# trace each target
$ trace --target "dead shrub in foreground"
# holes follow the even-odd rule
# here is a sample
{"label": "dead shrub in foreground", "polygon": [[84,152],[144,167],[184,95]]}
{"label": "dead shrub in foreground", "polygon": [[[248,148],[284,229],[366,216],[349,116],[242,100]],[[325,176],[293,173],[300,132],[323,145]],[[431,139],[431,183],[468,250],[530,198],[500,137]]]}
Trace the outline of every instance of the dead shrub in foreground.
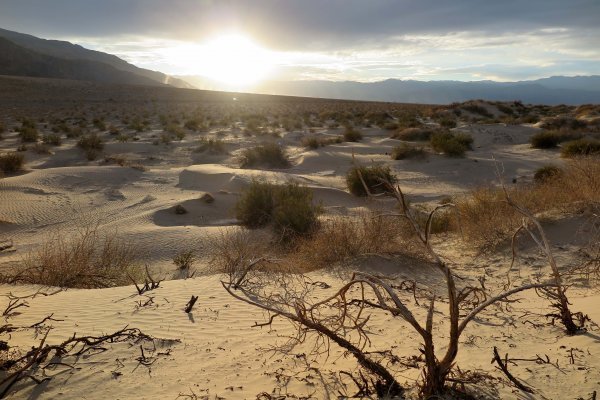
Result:
{"label": "dead shrub in foreground", "polygon": [[14,274],[0,277],[1,281],[5,283],[20,283],[37,284],[60,287],[79,288],[101,288],[131,284],[130,276],[138,276],[141,270],[139,265],[136,261],[136,252],[132,245],[124,241],[113,233],[101,234],[96,227],[91,227],[69,237],[62,236],[58,233],[52,237],[37,250],[30,252],[18,263]]}

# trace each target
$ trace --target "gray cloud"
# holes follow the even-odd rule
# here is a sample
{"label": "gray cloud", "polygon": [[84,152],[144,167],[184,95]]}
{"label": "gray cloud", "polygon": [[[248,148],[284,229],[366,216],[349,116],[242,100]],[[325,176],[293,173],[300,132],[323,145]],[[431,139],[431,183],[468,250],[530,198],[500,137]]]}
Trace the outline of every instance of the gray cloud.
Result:
{"label": "gray cloud", "polygon": [[2,0],[0,7],[0,27],[49,37],[101,37],[123,35],[132,35],[197,40],[207,34],[224,28],[239,29],[253,34],[262,42],[275,49],[307,51],[364,47],[374,44],[382,45],[395,43],[393,38],[410,35],[476,31],[488,34],[525,31],[547,28],[567,28],[580,31],[587,30],[599,31],[600,4],[599,0],[507,0],[501,1],[461,0],[247,0],[173,0],[169,1],[159,0]]}

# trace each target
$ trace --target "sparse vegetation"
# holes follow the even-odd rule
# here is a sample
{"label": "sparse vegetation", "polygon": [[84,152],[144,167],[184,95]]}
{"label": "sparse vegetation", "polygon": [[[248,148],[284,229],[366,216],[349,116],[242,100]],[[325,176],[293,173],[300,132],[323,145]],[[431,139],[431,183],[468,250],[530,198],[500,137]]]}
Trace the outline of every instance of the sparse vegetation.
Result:
{"label": "sparse vegetation", "polygon": [[222,140],[209,138],[210,139],[203,138],[198,146],[194,151],[216,155],[219,154],[227,154],[228,152],[226,148],[225,144]]}
{"label": "sparse vegetation", "polygon": [[387,182],[393,185],[396,183],[396,177],[391,172],[390,168],[386,166],[375,166],[368,166],[352,167],[348,172],[346,176],[346,181],[349,191],[354,195],[363,197],[368,195],[365,186],[367,187],[371,194],[387,193],[388,189],[385,183]]}
{"label": "sparse vegetation", "polygon": [[14,152],[8,153],[0,154],[0,171],[5,174],[15,173],[21,170],[23,166],[24,162],[24,156],[22,153]]}
{"label": "sparse vegetation", "polygon": [[275,232],[279,234],[284,242],[292,238],[313,233],[318,224],[318,216],[321,207],[313,204],[313,191],[296,183],[290,183],[278,185],[263,181],[253,180],[249,186],[243,191],[236,205],[236,216],[243,226],[254,229],[272,225]]}
{"label": "sparse vegetation", "polygon": [[542,131],[533,135],[530,140],[532,147],[542,149],[547,149],[556,147],[563,142],[580,138],[582,135],[568,131]]}
{"label": "sparse vegetation", "polygon": [[359,131],[354,128],[348,125],[345,129],[343,136],[344,140],[348,142],[358,142],[362,140],[363,136]]}
{"label": "sparse vegetation", "polygon": [[413,146],[403,143],[398,146],[394,147],[391,153],[391,159],[396,160],[410,159],[415,158],[422,159],[427,157],[427,153],[423,147],[417,146]]}
{"label": "sparse vegetation", "polygon": [[67,237],[58,232],[37,250],[28,253],[9,275],[0,276],[2,283],[21,283],[73,288],[99,288],[131,284],[131,277],[137,277],[141,271],[136,259],[136,252],[132,244],[123,240],[113,233],[102,234],[97,228],[92,227]]}
{"label": "sparse vegetation", "polygon": [[62,140],[59,134],[46,134],[45,136],[44,134],[42,139],[43,143],[55,146],[59,146],[62,144]]}
{"label": "sparse vegetation", "polygon": [[564,143],[561,148],[561,155],[564,157],[572,157],[581,156],[596,155],[600,154],[600,140],[593,138],[583,138],[571,141]]}
{"label": "sparse vegetation", "polygon": [[537,183],[545,183],[560,176],[562,174],[562,170],[558,167],[553,165],[549,165],[538,168],[534,174],[534,181]]}
{"label": "sparse vegetation", "polygon": [[240,161],[240,166],[243,168],[261,167],[274,168],[288,168],[291,164],[285,151],[278,145],[274,143],[270,143],[243,150]]}
{"label": "sparse vegetation", "polygon": [[433,149],[438,152],[441,152],[450,157],[460,157],[464,156],[465,152],[471,148],[473,140],[471,136],[463,133],[455,134],[448,132],[443,133],[437,133],[432,136],[430,142]]}

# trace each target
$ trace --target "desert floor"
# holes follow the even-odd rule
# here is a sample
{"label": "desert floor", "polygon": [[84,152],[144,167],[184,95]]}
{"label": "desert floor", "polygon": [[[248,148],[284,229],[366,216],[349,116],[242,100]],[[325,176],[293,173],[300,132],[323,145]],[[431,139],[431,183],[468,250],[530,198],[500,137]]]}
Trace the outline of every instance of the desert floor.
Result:
{"label": "desert floor", "polygon": [[[301,356],[310,352],[310,341],[285,355],[272,349],[295,333],[292,325],[277,319],[271,328],[252,327],[268,318],[265,313],[231,297],[219,283],[225,277],[214,271],[205,243],[226,229],[239,229],[233,211],[239,193],[255,176],[282,183],[293,178],[314,190],[315,200],[322,203],[326,215],[352,215],[367,209],[391,206],[390,200],[375,201],[355,197],[346,190],[345,177],[354,156],[360,164],[383,163],[390,166],[413,204],[432,205],[442,199],[498,180],[498,170],[508,184],[531,182],[534,171],[542,165],[564,163],[555,150],[531,149],[528,138],[540,129],[531,124],[514,125],[461,122],[455,130],[470,133],[474,139],[473,150],[461,159],[431,153],[426,160],[390,160],[389,154],[400,141],[389,138],[390,132],[376,127],[362,128],[363,141],[332,144],[312,150],[299,144],[307,129],[282,132],[279,137],[243,135],[243,125],[189,133],[181,140],[155,144],[162,131],[158,125],[134,134],[138,139],[126,142],[106,141],[102,158],[88,162],[73,140],[67,140],[47,154],[26,153],[26,172],[0,179],[0,239],[13,241],[13,251],[0,254],[0,265],[7,269],[54,234],[70,234],[84,226],[95,225],[135,244],[141,259],[157,278],[165,279],[158,288],[138,296],[133,286],[98,289],[66,289],[48,296],[40,295],[23,300],[28,304],[7,320],[13,326],[28,327],[52,313],[47,343],[58,343],[74,335],[95,335],[113,332],[125,327],[138,328],[155,340],[103,344],[101,349],[70,357],[36,374],[53,378],[38,384],[24,379],[10,391],[8,398],[47,399],[150,399],[205,398],[209,399],[300,398],[332,399],[354,394],[356,388],[341,371],[357,371],[356,360],[336,347],[316,358]],[[558,325],[549,325],[547,319],[525,313],[548,314],[548,303],[531,291],[518,296],[522,301],[511,304],[512,312],[493,309],[470,324],[462,339],[457,363],[461,369],[489,374],[490,378],[468,387],[478,398],[527,399],[587,399],[600,388],[600,330],[592,326],[586,333],[568,337]],[[415,280],[433,289],[442,283],[438,271],[400,256],[364,255],[346,265],[311,271],[306,277],[332,286],[316,292],[321,297],[339,287],[350,270],[362,270]],[[485,255],[458,245],[455,238],[439,234],[433,244],[456,268],[457,274],[465,279],[476,279],[485,271],[491,289],[502,286],[512,256],[509,245]],[[591,235],[583,217],[572,216],[544,224],[560,263],[566,268],[582,262],[578,251]],[[369,323],[372,338],[371,351],[391,347],[408,358],[419,355],[420,340],[415,333],[386,313],[375,313]],[[292,168],[271,170],[238,168],[239,152],[262,141],[274,141],[287,148]],[[582,278],[569,290],[573,308],[600,322],[600,292],[597,286]],[[531,242],[519,244],[520,275],[523,281],[545,267],[545,259]],[[491,362],[494,345],[502,353],[518,359],[509,370],[536,393],[526,394],[510,385]],[[172,279],[177,269],[172,260],[176,253],[193,248],[200,256],[195,277],[188,279]],[[10,346],[23,352],[39,343],[44,331],[34,328],[20,329],[10,333]],[[40,290],[48,294],[57,290],[31,285],[1,285],[0,303],[9,304],[6,295],[25,296]],[[214,155],[194,152],[202,137],[223,139],[230,154]],[[398,365],[399,381],[413,388],[421,369]],[[0,150],[12,150],[20,145],[17,132],[6,132]],[[438,303],[436,335],[444,339],[444,303]],[[315,127],[312,134],[335,138],[343,128]],[[182,310],[192,294],[200,297],[191,314]],[[198,198],[209,192],[216,200],[208,205]],[[189,213],[177,216],[172,209],[182,204]],[[426,306],[419,305],[416,314],[425,319]],[[123,166],[105,160],[124,160]]]}

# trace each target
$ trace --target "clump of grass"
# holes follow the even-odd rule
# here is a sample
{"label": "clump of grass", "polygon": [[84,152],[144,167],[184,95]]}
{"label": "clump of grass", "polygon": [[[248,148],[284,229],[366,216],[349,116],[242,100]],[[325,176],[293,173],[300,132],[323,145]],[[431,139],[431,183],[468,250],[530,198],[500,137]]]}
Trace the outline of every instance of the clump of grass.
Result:
{"label": "clump of grass", "polygon": [[320,212],[320,207],[314,204],[312,190],[296,183],[290,183],[279,185],[254,179],[247,188],[243,190],[235,208],[236,216],[243,226],[253,229],[271,225],[284,241],[300,236],[307,235],[315,231],[318,224],[318,216]]}
{"label": "clump of grass", "polygon": [[344,131],[343,136],[344,140],[348,142],[358,142],[362,140],[363,136],[359,131],[350,126],[347,126]]}
{"label": "clump of grass", "polygon": [[289,255],[290,261],[297,268],[302,271],[331,267],[335,265],[366,254],[375,254],[396,253],[400,247],[407,254],[417,255],[419,250],[406,220],[399,221],[395,219],[380,215],[379,213],[366,212],[350,217],[335,216],[322,221],[318,230],[309,237],[299,240],[293,253]]}
{"label": "clump of grass", "polygon": [[193,152],[199,152],[213,154],[227,154],[228,152],[223,141],[219,139],[209,139],[203,138],[200,142],[199,146]]}
{"label": "clump of grass", "polygon": [[581,134],[568,131],[542,131],[535,134],[530,138],[530,142],[532,147],[542,149],[547,149],[556,147],[563,142],[580,138]]}
{"label": "clump of grass", "polygon": [[10,153],[0,154],[0,171],[4,173],[14,173],[19,171],[22,169],[24,162],[24,156],[22,153],[12,152]]}
{"label": "clump of grass", "polygon": [[330,144],[338,144],[343,142],[343,138],[340,136],[328,138],[324,138],[311,135],[312,136],[306,136],[302,138],[301,143],[304,146],[311,149],[315,149],[326,146]]}
{"label": "clump of grass", "polygon": [[427,154],[423,147],[413,146],[403,143],[398,146],[394,147],[391,153],[391,158],[394,160],[399,160],[417,158],[421,159],[426,158]]}
{"label": "clump of grass", "polygon": [[22,283],[74,288],[102,288],[130,284],[130,278],[139,275],[140,266],[137,262],[137,254],[132,245],[113,234],[102,234],[95,228],[88,228],[76,234],[67,237],[57,234],[52,237],[37,250],[29,253],[24,258],[15,268],[15,272],[7,276],[2,276],[2,281],[9,283]]}
{"label": "clump of grass", "polygon": [[94,133],[83,136],[78,140],[77,146],[84,150],[86,153],[86,158],[91,161],[96,159],[104,147],[104,145],[100,137]]}
{"label": "clump of grass", "polygon": [[561,156],[566,157],[587,156],[596,155],[600,154],[600,140],[592,138],[582,138],[577,140],[567,142],[562,145],[561,152]]}
{"label": "clump of grass", "polygon": [[408,141],[429,141],[431,137],[437,131],[433,129],[423,128],[407,128],[393,134],[391,137],[395,139],[403,140]]}
{"label": "clump of grass", "polygon": [[558,167],[553,165],[547,165],[537,169],[534,174],[534,181],[537,183],[545,183],[558,177],[564,172]]}
{"label": "clump of grass", "polygon": [[[537,184],[523,186],[517,185],[507,188],[511,198],[535,214],[544,213],[550,211],[554,213],[600,213],[600,164],[594,156],[571,159],[558,175],[552,174],[552,178],[543,180]],[[476,189],[455,199],[455,203],[460,216],[460,229],[466,241],[484,249],[493,249],[499,244],[504,242],[522,223],[522,216],[506,203],[504,194],[501,188],[489,186]]]}
{"label": "clump of grass", "polygon": [[39,137],[39,133],[36,127],[26,126],[24,126],[20,128],[19,133],[20,138],[22,142],[35,142],[37,141]]}
{"label": "clump of grass", "polygon": [[42,136],[42,141],[43,143],[55,146],[59,146],[62,144],[62,140],[59,134],[46,134]]}
{"label": "clump of grass", "polygon": [[291,164],[285,151],[281,147],[274,143],[270,143],[251,148],[246,149],[241,153],[240,166],[243,168],[262,167],[273,168],[288,168]]}
{"label": "clump of grass", "polygon": [[368,166],[352,167],[348,172],[346,176],[346,182],[349,190],[353,195],[363,197],[368,195],[364,185],[366,185],[371,194],[377,194],[389,192],[388,183],[394,185],[398,179],[391,172],[390,167],[373,165],[375,166]]}
{"label": "clump of grass", "polygon": [[450,157],[460,157],[464,156],[465,152],[470,149],[473,141],[471,136],[463,133],[459,134],[455,134],[448,132],[437,133],[431,137],[430,143],[433,149],[438,152],[441,152]]}

